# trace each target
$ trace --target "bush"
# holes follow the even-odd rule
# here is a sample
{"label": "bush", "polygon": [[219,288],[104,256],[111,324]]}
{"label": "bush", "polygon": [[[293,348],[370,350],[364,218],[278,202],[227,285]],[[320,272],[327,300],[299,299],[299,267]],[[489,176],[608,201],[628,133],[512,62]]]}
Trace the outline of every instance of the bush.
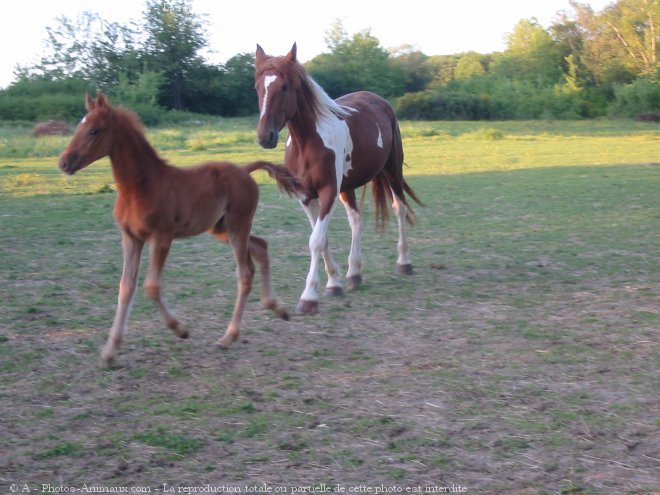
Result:
{"label": "bush", "polygon": [[608,108],[608,115],[615,117],[633,117],[637,115],[648,113],[660,113],[660,83],[654,78],[640,78],[630,84],[622,85],[616,85],[614,88],[615,98]]}
{"label": "bush", "polygon": [[454,91],[443,88],[441,90],[427,91],[407,94],[395,100],[395,108],[399,118],[418,120],[473,120],[490,118],[490,105],[487,96],[475,95],[460,91]]}

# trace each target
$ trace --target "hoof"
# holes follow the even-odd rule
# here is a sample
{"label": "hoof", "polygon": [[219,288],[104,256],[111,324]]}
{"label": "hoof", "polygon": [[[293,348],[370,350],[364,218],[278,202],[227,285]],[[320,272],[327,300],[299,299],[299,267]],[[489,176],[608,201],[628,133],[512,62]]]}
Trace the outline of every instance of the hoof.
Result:
{"label": "hoof", "polygon": [[275,311],[277,315],[278,316],[285,321],[289,321],[290,319],[290,317],[287,309],[285,308],[279,308]]}
{"label": "hoof", "polygon": [[189,333],[187,329],[177,321],[174,322],[168,325],[169,327],[176,336],[182,339],[186,339],[189,337]]}
{"label": "hoof", "polygon": [[406,264],[402,265],[397,263],[396,267],[395,272],[398,275],[412,275],[413,273],[413,268],[411,264]]}
{"label": "hoof", "polygon": [[99,361],[99,367],[106,370],[113,369],[116,365],[116,361],[117,351],[109,352],[104,350],[101,354]]}
{"label": "hoof", "polygon": [[339,297],[344,296],[344,291],[342,287],[340,286],[336,286],[334,287],[327,287],[325,290],[325,295],[328,296],[337,296]]}
{"label": "hoof", "polygon": [[357,290],[362,284],[362,275],[358,274],[347,278],[347,287],[349,291]]}
{"label": "hoof", "polygon": [[272,299],[263,303],[265,308],[273,311],[277,316],[286,321],[289,321],[290,318],[288,310],[284,307],[278,305],[276,300]]}
{"label": "hoof", "polygon": [[298,304],[296,309],[298,313],[304,314],[308,314],[310,315],[318,313],[318,301],[305,300],[301,299]]}
{"label": "hoof", "polygon": [[237,340],[239,336],[238,334],[234,335],[228,334],[226,334],[216,342],[216,344],[219,348],[223,349],[227,349],[231,346],[233,342]]}

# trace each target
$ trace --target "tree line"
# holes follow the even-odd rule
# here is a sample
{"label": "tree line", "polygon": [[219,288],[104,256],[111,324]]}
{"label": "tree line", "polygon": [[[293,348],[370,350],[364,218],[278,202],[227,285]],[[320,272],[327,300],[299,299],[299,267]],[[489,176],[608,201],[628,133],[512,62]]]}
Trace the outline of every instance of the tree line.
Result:
{"label": "tree line", "polygon": [[[333,98],[357,90],[372,90],[391,100],[402,119],[500,119],[626,117],[660,112],[660,87],[658,83],[657,46],[660,5],[659,0],[617,0],[598,13],[578,1],[570,1],[572,11],[561,12],[547,30],[534,19],[521,19],[508,36],[505,51],[486,54],[468,53],[429,56],[408,45],[389,52],[369,30],[349,35],[338,20],[326,32],[327,53],[320,54],[304,65]],[[209,64],[200,53],[207,47],[206,19],[192,10],[191,0],[147,0],[142,20],[124,25],[107,21],[89,11],[74,20],[61,16],[47,31],[47,48],[37,65],[16,68],[17,81],[0,93],[0,121],[32,121],[49,118],[72,120],[80,116],[80,95],[85,91],[103,90],[116,102],[136,110],[148,124],[157,123],[174,110],[230,117],[257,113],[252,52],[237,54],[222,65]]]}

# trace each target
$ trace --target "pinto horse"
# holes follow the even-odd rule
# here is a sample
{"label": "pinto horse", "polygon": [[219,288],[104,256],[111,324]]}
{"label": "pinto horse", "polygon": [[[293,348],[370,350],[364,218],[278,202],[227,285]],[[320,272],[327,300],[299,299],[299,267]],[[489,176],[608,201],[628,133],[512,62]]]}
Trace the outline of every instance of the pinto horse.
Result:
{"label": "pinto horse", "polygon": [[343,293],[338,266],[333,259],[328,246],[327,232],[337,196],[345,207],[352,233],[351,247],[348,260],[347,287],[353,290],[362,284],[361,240],[363,229],[362,216],[356,202],[355,190],[371,181],[377,220],[381,223],[388,217],[387,203],[391,201],[398,223],[398,255],[396,273],[411,274],[412,270],[404,227],[406,222],[413,224],[414,216],[405,195],[422,205],[403,177],[403,151],[400,132],[394,111],[387,101],[374,93],[363,91],[349,94],[334,100],[308,75],[296,56],[296,43],[285,57],[267,56],[261,46],[257,45],[255,64],[255,75],[260,113],[257,133],[260,146],[270,149],[277,147],[279,131],[287,124],[289,133],[285,151],[285,165],[304,185],[304,194],[298,197],[313,229],[309,241],[311,264],[297,310],[302,313],[315,313],[318,309],[318,258],[323,257],[328,278],[326,293],[336,295]]}
{"label": "pinto horse", "polygon": [[254,260],[258,263],[261,277],[261,299],[264,306],[285,320],[289,318],[286,309],[279,306],[271,291],[268,248],[265,240],[250,234],[258,199],[258,188],[250,173],[259,169],[267,171],[286,192],[293,193],[298,181],[283,167],[264,162],[257,162],[241,167],[228,163],[216,162],[183,169],[168,165],[148,143],[136,114],[123,109],[112,107],[104,95],[98,92],[95,100],[86,94],[87,114],[79,124],[71,141],[59,158],[59,168],[69,176],[103,157],[109,156],[117,189],[114,217],[121,232],[124,259],[115,318],[106,343],[101,353],[101,364],[107,366],[115,359],[122,340],[135,290],[142,251],[145,242],[150,245],[149,267],[144,286],[147,294],[157,305],[167,326],[179,337],[186,339],[188,332],[170,311],[161,298],[160,277],[173,239],[191,236],[207,231],[233,248],[237,266],[238,292],[232,317],[225,334],[217,343],[222,347],[227,347],[238,338],[242,316],[255,271]]}

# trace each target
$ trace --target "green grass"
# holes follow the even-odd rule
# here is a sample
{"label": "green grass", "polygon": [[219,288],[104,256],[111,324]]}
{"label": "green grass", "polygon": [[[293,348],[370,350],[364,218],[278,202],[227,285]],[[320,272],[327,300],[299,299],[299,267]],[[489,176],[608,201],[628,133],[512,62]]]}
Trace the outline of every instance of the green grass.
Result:
{"label": "green grass", "polygon": [[[394,275],[396,232],[393,222],[381,235],[375,231],[369,195],[365,204],[364,287],[340,299],[322,298],[320,315],[280,321],[260,308],[256,284],[248,301],[241,341],[224,353],[212,347],[228,322],[235,296],[235,266],[230,250],[207,235],[175,242],[163,276],[165,298],[192,333],[186,341],[177,340],[162,324],[149,299],[138,291],[117,369],[98,369],[98,353],[113,319],[121,266],[120,237],[112,218],[114,189],[107,159],[68,179],[57,170],[57,157],[67,138],[34,140],[27,129],[0,129],[0,372],[3,421],[9,426],[0,438],[0,471],[9,479],[49,480],[56,471],[66,485],[81,486],[92,472],[104,484],[203,483],[341,484],[437,486],[442,481],[466,486],[472,491],[550,493],[641,493],[657,491],[654,440],[660,428],[656,404],[658,376],[658,248],[660,232],[660,128],[655,124],[597,120],[590,122],[402,122],[408,182],[428,207],[416,207],[417,225],[409,230],[415,276],[403,279]],[[280,194],[265,174],[258,173],[261,199],[252,231],[269,240],[274,288],[284,305],[295,307],[308,269],[308,222],[293,200]],[[255,143],[253,118],[149,131],[149,137],[172,163],[185,166],[213,159],[245,163],[262,157],[281,163],[283,150],[263,151]],[[330,226],[330,243],[336,260],[345,268],[350,236],[341,208]]]}
{"label": "green grass", "polygon": [[196,438],[168,431],[167,427],[161,426],[144,432],[137,433],[134,437],[135,440],[142,442],[154,447],[160,447],[168,450],[179,456],[184,456],[196,452],[203,446],[203,442]]}
{"label": "green grass", "polygon": [[34,456],[35,460],[40,461],[55,457],[80,457],[84,455],[85,450],[83,446],[76,442],[64,442],[37,454]]}

